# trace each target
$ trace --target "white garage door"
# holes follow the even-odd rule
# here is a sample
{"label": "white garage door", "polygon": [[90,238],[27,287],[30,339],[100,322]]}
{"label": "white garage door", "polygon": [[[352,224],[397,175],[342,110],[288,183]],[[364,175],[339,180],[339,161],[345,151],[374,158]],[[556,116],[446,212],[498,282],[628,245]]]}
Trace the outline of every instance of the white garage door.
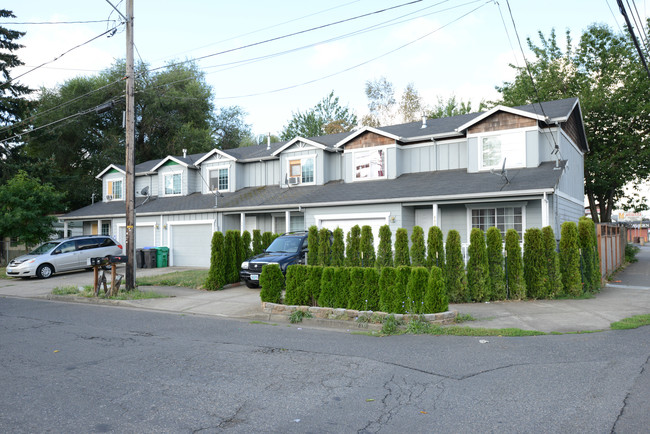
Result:
{"label": "white garage door", "polygon": [[[155,241],[155,235],[154,226],[136,226],[136,248],[151,247],[156,246]],[[123,225],[119,229],[119,237],[118,239],[124,246],[126,242],[126,229]]]}
{"label": "white garage door", "polygon": [[374,215],[370,216],[351,214],[350,215],[324,216],[316,216],[317,224],[319,221],[319,227],[328,229],[333,231],[338,227],[343,229],[345,236],[354,225],[358,225],[362,227],[366,225],[370,226],[372,230],[375,247],[377,249],[379,242],[379,228],[388,223],[388,215],[379,217]]}
{"label": "white garage door", "polygon": [[209,267],[210,265],[212,230],[212,223],[207,224],[195,224],[169,225],[170,229],[170,265],[175,266]]}

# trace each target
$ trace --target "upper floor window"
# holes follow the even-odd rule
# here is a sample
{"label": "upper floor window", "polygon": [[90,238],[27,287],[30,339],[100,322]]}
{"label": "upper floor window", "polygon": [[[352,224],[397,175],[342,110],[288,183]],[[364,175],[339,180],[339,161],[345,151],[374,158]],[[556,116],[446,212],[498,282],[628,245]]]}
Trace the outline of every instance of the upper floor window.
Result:
{"label": "upper floor window", "polygon": [[290,183],[298,183],[307,184],[315,182],[315,164],[314,157],[308,157],[293,160],[289,160],[289,171]]}
{"label": "upper floor window", "polygon": [[181,195],[181,187],[182,173],[172,173],[164,175],[164,195]]}
{"label": "upper floor window", "polygon": [[209,171],[210,183],[210,187],[211,191],[223,191],[229,189],[229,170],[226,166],[226,168],[220,168],[213,170]]}
{"label": "upper floor window", "polygon": [[523,214],[522,207],[504,207],[500,208],[494,208],[472,209],[471,220],[471,227],[481,229],[484,233],[491,227],[497,227],[500,231],[503,239],[505,240],[505,235],[508,229],[515,229],[518,233],[520,239],[523,239]]}
{"label": "upper floor window", "polygon": [[526,145],[524,132],[510,133],[485,136],[480,137],[479,146],[479,151],[480,165],[481,169],[496,169],[502,167],[504,159],[506,159],[506,167],[525,167],[525,149]]}
{"label": "upper floor window", "polygon": [[371,149],[367,150],[357,151],[353,153],[354,180],[368,180],[385,178],[386,174],[385,165],[385,149]]}
{"label": "upper floor window", "polygon": [[108,181],[107,188],[107,195],[111,196],[112,200],[117,200],[122,199],[123,195],[122,190],[123,192],[123,182],[120,178],[120,180],[116,180]]}

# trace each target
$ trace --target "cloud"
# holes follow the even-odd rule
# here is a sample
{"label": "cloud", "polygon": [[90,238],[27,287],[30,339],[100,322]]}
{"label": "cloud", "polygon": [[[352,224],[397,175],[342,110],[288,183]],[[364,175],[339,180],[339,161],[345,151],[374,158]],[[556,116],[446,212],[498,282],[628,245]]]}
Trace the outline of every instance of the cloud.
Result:
{"label": "cloud", "polygon": [[349,48],[347,44],[339,41],[318,45],[313,49],[314,53],[309,60],[309,65],[314,68],[323,68],[332,65],[340,66],[342,60],[349,56]]}

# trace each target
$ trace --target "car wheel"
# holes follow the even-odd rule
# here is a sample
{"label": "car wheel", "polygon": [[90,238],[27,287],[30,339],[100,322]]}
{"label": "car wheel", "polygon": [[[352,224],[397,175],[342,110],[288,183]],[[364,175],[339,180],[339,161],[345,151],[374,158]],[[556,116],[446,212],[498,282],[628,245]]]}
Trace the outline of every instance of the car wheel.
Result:
{"label": "car wheel", "polygon": [[258,284],[251,281],[246,281],[245,283],[247,287],[252,289],[259,288],[259,286]]}
{"label": "car wheel", "polygon": [[52,266],[48,264],[44,264],[39,266],[36,272],[36,274],[39,278],[44,279],[50,278],[54,271],[54,270]]}

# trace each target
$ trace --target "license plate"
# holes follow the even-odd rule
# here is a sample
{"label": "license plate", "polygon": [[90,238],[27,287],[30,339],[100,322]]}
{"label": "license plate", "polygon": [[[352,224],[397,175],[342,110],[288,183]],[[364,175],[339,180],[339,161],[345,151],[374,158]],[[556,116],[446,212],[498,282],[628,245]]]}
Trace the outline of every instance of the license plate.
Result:
{"label": "license plate", "polygon": [[253,274],[251,275],[250,276],[250,280],[253,281],[258,281],[259,279],[259,275]]}

